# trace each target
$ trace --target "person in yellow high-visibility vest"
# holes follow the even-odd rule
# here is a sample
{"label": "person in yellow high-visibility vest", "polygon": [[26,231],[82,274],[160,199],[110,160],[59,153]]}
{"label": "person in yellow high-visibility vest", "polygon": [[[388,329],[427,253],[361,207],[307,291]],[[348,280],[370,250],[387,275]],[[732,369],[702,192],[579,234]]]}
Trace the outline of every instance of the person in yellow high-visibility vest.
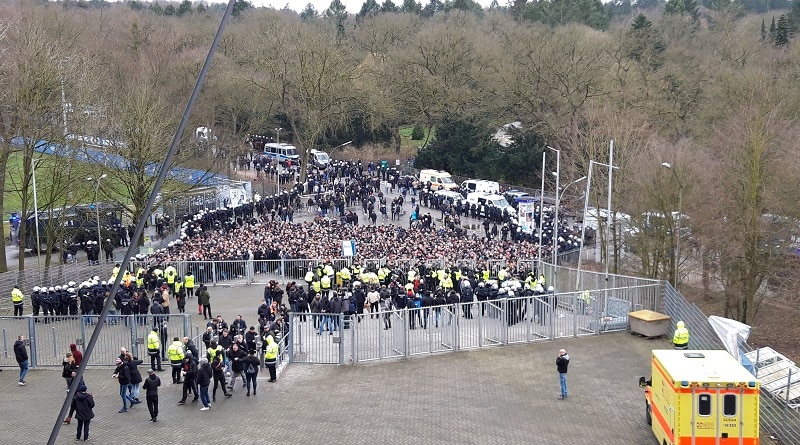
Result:
{"label": "person in yellow high-visibility vest", "polygon": [[158,371],[162,371],[161,358],[160,350],[161,344],[160,339],[158,333],[158,329],[154,328],[147,336],[147,346],[148,354],[151,360],[151,368]]}
{"label": "person in yellow high-visibility vest", "polygon": [[328,297],[332,286],[331,279],[328,275],[323,275],[320,280],[320,284],[322,292],[325,297]]}
{"label": "person in yellow high-visibility vest", "polygon": [[194,295],[195,282],[195,278],[191,271],[188,271],[184,278],[184,286],[186,290],[187,297],[193,297]]}
{"label": "person in yellow high-visibility vest", "polygon": [[183,349],[183,344],[179,337],[174,337],[173,341],[167,349],[168,356],[170,360],[172,371],[172,378],[173,384],[181,383],[181,377],[180,373],[182,368],[182,363],[185,355]]}
{"label": "person in yellow high-visibility vest", "polygon": [[20,289],[19,290],[19,285],[15,285],[11,292],[11,296],[12,302],[14,309],[14,316],[22,316],[23,314],[24,299],[24,295]]}
{"label": "person in yellow high-visibility vest", "polygon": [[682,321],[678,321],[676,325],[676,329],[674,333],[673,340],[673,344],[675,349],[688,349],[688,345],[690,336],[688,329],[685,327],[685,323]]}
{"label": "person in yellow high-visibility vest", "polygon": [[267,345],[266,346],[264,362],[270,374],[270,378],[269,382],[275,382],[277,378],[276,371],[277,358],[279,351],[279,346],[274,340],[272,332],[269,332],[267,335],[265,340]]}

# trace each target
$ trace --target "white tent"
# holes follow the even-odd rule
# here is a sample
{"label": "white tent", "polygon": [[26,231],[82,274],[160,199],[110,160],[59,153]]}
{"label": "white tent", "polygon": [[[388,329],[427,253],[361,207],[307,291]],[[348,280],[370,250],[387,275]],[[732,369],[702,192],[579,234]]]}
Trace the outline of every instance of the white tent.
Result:
{"label": "white tent", "polygon": [[739,345],[746,342],[749,336],[751,326],[745,324],[738,321],[717,316],[709,316],[708,319],[710,324],[725,346],[726,350],[735,358],[739,361]]}

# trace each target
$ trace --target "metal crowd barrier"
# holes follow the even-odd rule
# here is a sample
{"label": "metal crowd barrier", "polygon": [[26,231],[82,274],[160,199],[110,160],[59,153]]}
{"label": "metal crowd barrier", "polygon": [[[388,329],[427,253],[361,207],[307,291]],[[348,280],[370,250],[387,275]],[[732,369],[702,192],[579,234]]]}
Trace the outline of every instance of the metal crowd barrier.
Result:
{"label": "metal crowd barrier", "polygon": [[[0,354],[0,366],[17,366],[13,350],[13,345],[19,335],[25,335],[31,367],[54,367],[61,366],[65,353],[69,351],[69,345],[73,343],[82,351],[90,338],[98,320],[99,316],[62,316],[50,317],[29,315],[21,317],[0,317],[2,341],[2,354]],[[147,362],[146,338],[155,325],[160,327],[166,321],[167,337],[160,338],[162,345],[162,358],[166,356],[166,349],[175,337],[191,336],[190,324],[192,315],[186,314],[122,316],[109,314],[102,334],[99,338],[89,362],[89,366],[113,366],[115,358],[119,355],[121,347],[125,347],[133,355]]]}
{"label": "metal crowd barrier", "polygon": [[292,334],[287,357],[293,363],[342,364],[384,360],[470,349],[488,348],[503,345],[591,335],[627,329],[627,321],[611,323],[604,321],[609,317],[608,310],[623,301],[633,309],[657,310],[658,300],[652,296],[659,285],[595,291],[588,303],[577,293],[553,294],[507,298],[411,309],[398,309],[360,315],[294,313],[289,320]]}

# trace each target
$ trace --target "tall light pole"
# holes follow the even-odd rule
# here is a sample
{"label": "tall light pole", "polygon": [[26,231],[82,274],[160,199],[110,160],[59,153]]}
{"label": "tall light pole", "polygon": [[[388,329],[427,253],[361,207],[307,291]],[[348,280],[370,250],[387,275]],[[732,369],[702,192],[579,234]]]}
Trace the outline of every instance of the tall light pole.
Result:
{"label": "tall light pole", "polygon": [[555,175],[556,177],[556,200],[554,216],[554,230],[552,244],[552,263],[555,271],[555,267],[557,264],[557,251],[559,232],[559,213],[560,201],[559,197],[560,179],[560,150],[549,146],[547,148],[557,153],[557,163]]}
{"label": "tall light pole", "polygon": [[546,163],[546,152],[543,150],[542,157],[541,182],[541,187],[539,203],[539,213],[538,236],[538,246],[537,250],[538,256],[536,277],[543,275],[542,258],[542,236],[543,216],[544,194]]}
{"label": "tall light pole", "polygon": [[280,144],[280,130],[281,132],[282,128],[277,128],[275,129],[276,133],[276,143]]}
{"label": "tall light pole", "polygon": [[[581,269],[586,227],[586,222],[588,210],[593,168],[594,165],[599,165],[607,167],[611,170],[619,168],[615,166],[590,160],[589,170],[587,177],[587,181],[584,200],[583,220],[580,243],[578,263],[577,268],[576,291],[580,291],[581,281]],[[597,209],[596,219],[598,222],[598,231],[599,229],[599,221],[601,217],[600,209]],[[611,189],[609,187],[609,194],[611,193]],[[610,217],[607,221],[611,221]],[[607,226],[607,234],[609,228]],[[611,209],[608,210],[610,214]],[[608,263],[608,258],[606,260]]]}
{"label": "tall light pole", "polygon": [[[36,249],[35,247],[37,258],[37,267],[40,267],[40,245],[41,247],[39,229],[38,208],[36,178],[35,171],[37,162],[42,158],[36,158],[32,160],[32,175],[33,189],[34,211],[34,216],[36,239]],[[24,240],[23,245],[24,247]]]}
{"label": "tall light pole", "polygon": [[661,165],[662,167],[670,170],[678,183],[679,191],[678,198],[678,221],[677,225],[672,217],[673,229],[677,238],[675,243],[676,245],[675,252],[673,276],[673,286],[677,291],[678,287],[678,275],[680,255],[680,242],[681,238],[679,225],[682,218],[682,200],[683,184],[671,164],[667,162],[663,162]]}
{"label": "tall light pole", "polygon": [[86,180],[94,182],[95,186],[94,195],[94,201],[96,213],[97,234],[98,248],[102,249],[102,243],[100,226],[99,204],[97,201],[100,183],[101,180],[107,177],[107,174],[103,174],[97,178],[87,177]]}
{"label": "tall light pole", "polygon": [[67,136],[68,132],[67,121],[67,105],[65,93],[65,79],[63,65],[64,62],[69,60],[71,58],[67,57],[66,58],[59,60],[60,79],[61,99],[62,110],[63,130],[63,135]]}

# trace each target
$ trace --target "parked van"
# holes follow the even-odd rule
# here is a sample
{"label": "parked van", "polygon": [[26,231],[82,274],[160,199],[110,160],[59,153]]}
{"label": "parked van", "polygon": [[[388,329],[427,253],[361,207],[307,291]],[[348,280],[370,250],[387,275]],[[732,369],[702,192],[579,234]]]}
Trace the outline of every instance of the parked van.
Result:
{"label": "parked van", "polygon": [[488,216],[491,207],[497,207],[502,213],[516,216],[516,211],[507,201],[502,195],[474,192],[467,195],[466,202],[470,205],[475,204],[477,208],[477,215],[480,217],[484,217]]}
{"label": "parked van", "polygon": [[312,149],[310,153],[309,161],[312,166],[320,170],[324,170],[329,165],[331,160],[329,156],[326,152],[318,150]]}
{"label": "parked van", "polygon": [[461,187],[462,192],[467,194],[474,192],[479,192],[491,194],[499,194],[500,190],[499,183],[493,181],[477,179],[470,179],[462,182]]}
{"label": "parked van", "polygon": [[451,175],[444,171],[429,169],[424,169],[420,171],[419,176],[420,183],[424,184],[425,186],[429,186],[430,190],[434,191],[444,189],[456,191],[458,190],[458,186],[452,179]]}

